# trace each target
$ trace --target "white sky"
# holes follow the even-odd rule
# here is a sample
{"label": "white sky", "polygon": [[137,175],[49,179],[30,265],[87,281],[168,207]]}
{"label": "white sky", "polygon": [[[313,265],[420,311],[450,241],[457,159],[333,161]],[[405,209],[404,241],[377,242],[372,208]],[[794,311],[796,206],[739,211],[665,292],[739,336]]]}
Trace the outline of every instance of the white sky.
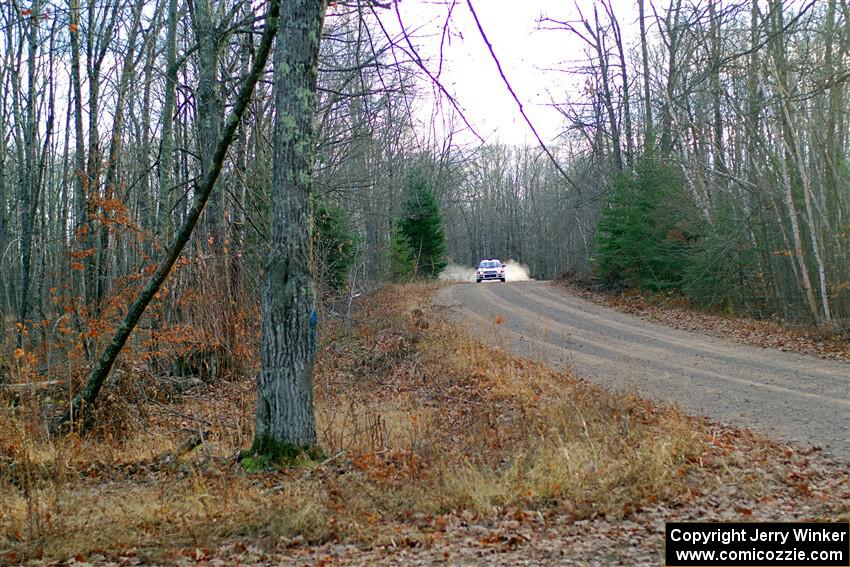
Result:
{"label": "white sky", "polygon": [[[582,76],[561,71],[585,59],[585,44],[571,32],[538,29],[538,21],[542,15],[561,21],[578,19],[577,3],[569,0],[473,0],[473,6],[507,77],[540,135],[548,144],[562,131],[563,119],[556,110],[548,107],[552,99],[563,102],[569,94],[581,88],[584,82]],[[486,141],[510,144],[536,143],[515,102],[504,84],[480,34],[465,0],[457,0],[452,16],[451,28],[454,33],[444,46],[441,82],[465,110],[466,117]],[[451,0],[400,0],[399,8],[406,30],[417,30],[415,44],[423,58],[433,58],[428,68],[436,74],[439,53],[440,35]],[[631,39],[637,35],[637,9],[634,0],[613,1],[627,49]],[[398,30],[395,12],[381,11],[382,20],[388,28]],[[577,0],[587,20],[593,17],[593,0]],[[422,111],[428,117],[431,109]]]}

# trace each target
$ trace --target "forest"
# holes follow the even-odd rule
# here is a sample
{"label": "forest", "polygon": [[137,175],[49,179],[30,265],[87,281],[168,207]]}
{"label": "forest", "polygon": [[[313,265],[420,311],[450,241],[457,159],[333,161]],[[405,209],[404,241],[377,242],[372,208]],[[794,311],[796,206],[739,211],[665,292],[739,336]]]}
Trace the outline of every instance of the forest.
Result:
{"label": "forest", "polygon": [[[415,76],[432,72],[413,46],[380,24],[393,14],[379,4],[333,5],[325,23],[319,58],[314,207],[347,234],[326,235],[350,240],[352,260],[342,281],[328,276],[327,246],[318,245],[315,268],[324,291],[365,288],[386,276],[391,224],[400,216],[407,176],[416,171],[437,197],[444,219],[448,258],[469,265],[488,255],[521,260],[538,279],[568,273],[623,285],[675,289],[709,305],[791,321],[846,324],[848,306],[847,85],[850,23],[844,2],[696,4],[676,1],[664,6],[641,6],[646,33],[636,45],[625,45],[613,4],[600,4],[578,22],[540,20],[540,27],[579,36],[586,45],[584,63],[571,71],[584,77],[584,97],[559,104],[564,132],[549,157],[538,148],[452,143],[461,120],[455,116],[448,134],[423,133],[410,107],[421,87]],[[209,10],[142,1],[131,4],[4,7],[3,116],[4,155],[0,165],[0,235],[3,336],[30,333],[30,344],[57,341],[60,327],[79,338],[108,328],[143,274],[158,259],[192,207],[197,181],[213,157],[215,143],[242,79],[255,61],[264,7],[218,5]],[[214,323],[177,306],[187,293],[201,294],[193,304],[256,297],[269,239],[272,85],[267,77],[258,82],[221,166],[221,175],[168,287],[155,306],[162,319],[219,337],[233,337],[237,312]],[[641,227],[627,221],[640,211]]]}
{"label": "forest", "polygon": [[[713,313],[767,320],[846,341],[850,329],[850,4],[837,0],[652,0],[577,2],[560,16],[541,11],[533,32],[577,41],[582,51],[560,68],[582,86],[551,101],[561,120],[556,140],[541,139],[499,62],[510,46],[491,43],[476,11],[484,1],[440,0],[441,33],[424,37],[403,21],[399,0],[225,0],[26,0],[0,4],[0,397],[0,478],[25,489],[0,517],[0,550],[21,561],[49,550],[51,498],[41,483],[58,474],[60,459],[73,469],[103,446],[123,447],[162,413],[180,421],[169,443],[193,450],[221,425],[206,413],[180,418],[182,398],[205,388],[232,396],[211,404],[221,413],[242,412],[225,428],[228,450],[243,451],[251,469],[283,456],[324,463],[356,445],[384,458],[391,418],[355,408],[365,393],[346,395],[326,376],[365,372],[338,360],[367,356],[345,341],[374,340],[382,359],[366,363],[376,374],[415,363],[398,357],[430,327],[399,285],[428,294],[446,266],[475,266],[483,258],[514,259],[537,280],[563,279],[607,293],[638,290],[674,296]],[[522,145],[484,141],[464,109],[469,105],[441,81],[442,43],[451,41],[485,42],[491,56],[480,68],[499,75],[536,142]],[[427,452],[412,446],[391,455],[398,474],[415,474]],[[377,292],[414,309],[407,326],[393,327],[401,316],[373,299]],[[459,492],[426,510],[460,510],[478,497]],[[655,494],[667,476],[642,485],[615,509]],[[326,542],[328,525],[311,532],[293,520],[283,531]],[[478,28],[459,31],[452,20],[460,11],[473,15]],[[85,540],[56,546],[55,553],[106,544]],[[387,320],[361,327],[364,308]],[[692,442],[677,421],[674,448]],[[650,411],[630,398],[631,412]]]}

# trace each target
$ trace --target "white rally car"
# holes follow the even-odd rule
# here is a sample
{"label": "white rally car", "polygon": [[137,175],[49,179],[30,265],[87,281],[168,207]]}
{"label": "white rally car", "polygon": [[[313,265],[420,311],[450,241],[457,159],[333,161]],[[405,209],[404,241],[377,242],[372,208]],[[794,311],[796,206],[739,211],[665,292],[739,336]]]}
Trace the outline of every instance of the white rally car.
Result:
{"label": "white rally car", "polygon": [[479,283],[486,280],[498,280],[502,282],[506,282],[506,275],[505,266],[497,259],[483,259],[480,263],[476,271],[476,282]]}

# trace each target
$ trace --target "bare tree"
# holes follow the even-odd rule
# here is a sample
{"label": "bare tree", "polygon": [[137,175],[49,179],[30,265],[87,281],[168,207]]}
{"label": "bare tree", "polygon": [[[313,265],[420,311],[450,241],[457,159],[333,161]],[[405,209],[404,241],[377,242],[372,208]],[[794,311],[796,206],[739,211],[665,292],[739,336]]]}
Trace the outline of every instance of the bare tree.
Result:
{"label": "bare tree", "polygon": [[257,57],[248,76],[244,80],[215,148],[214,157],[204,175],[195,188],[195,200],[182,226],[176,235],[166,254],[159,263],[156,270],[135,299],[106,349],[89,376],[85,388],[72,402],[70,411],[63,416],[62,423],[68,423],[87,406],[94,403],[115,361],[148,305],[159,290],[188,240],[199,219],[222,168],[225,156],[234,137],[243,113],[248,105],[255,86],[261,77],[277,27],[277,21],[280,7],[279,0],[271,0],[266,22],[266,27],[257,53]]}

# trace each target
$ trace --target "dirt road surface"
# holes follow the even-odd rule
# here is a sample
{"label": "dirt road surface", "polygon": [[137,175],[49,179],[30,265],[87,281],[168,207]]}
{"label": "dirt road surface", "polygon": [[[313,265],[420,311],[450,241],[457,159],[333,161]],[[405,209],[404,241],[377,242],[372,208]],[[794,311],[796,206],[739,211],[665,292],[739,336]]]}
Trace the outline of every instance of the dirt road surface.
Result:
{"label": "dirt road surface", "polygon": [[577,375],[614,389],[632,391],[656,400],[675,403],[689,413],[706,416],[730,425],[754,428],[769,437],[805,447],[814,445],[837,457],[850,460],[850,364],[779,351],[745,346],[731,341],[659,325],[577,298],[549,283],[532,281],[510,283],[456,284],[437,291],[436,304],[449,307],[453,318],[485,341],[556,367],[575,369]]}

